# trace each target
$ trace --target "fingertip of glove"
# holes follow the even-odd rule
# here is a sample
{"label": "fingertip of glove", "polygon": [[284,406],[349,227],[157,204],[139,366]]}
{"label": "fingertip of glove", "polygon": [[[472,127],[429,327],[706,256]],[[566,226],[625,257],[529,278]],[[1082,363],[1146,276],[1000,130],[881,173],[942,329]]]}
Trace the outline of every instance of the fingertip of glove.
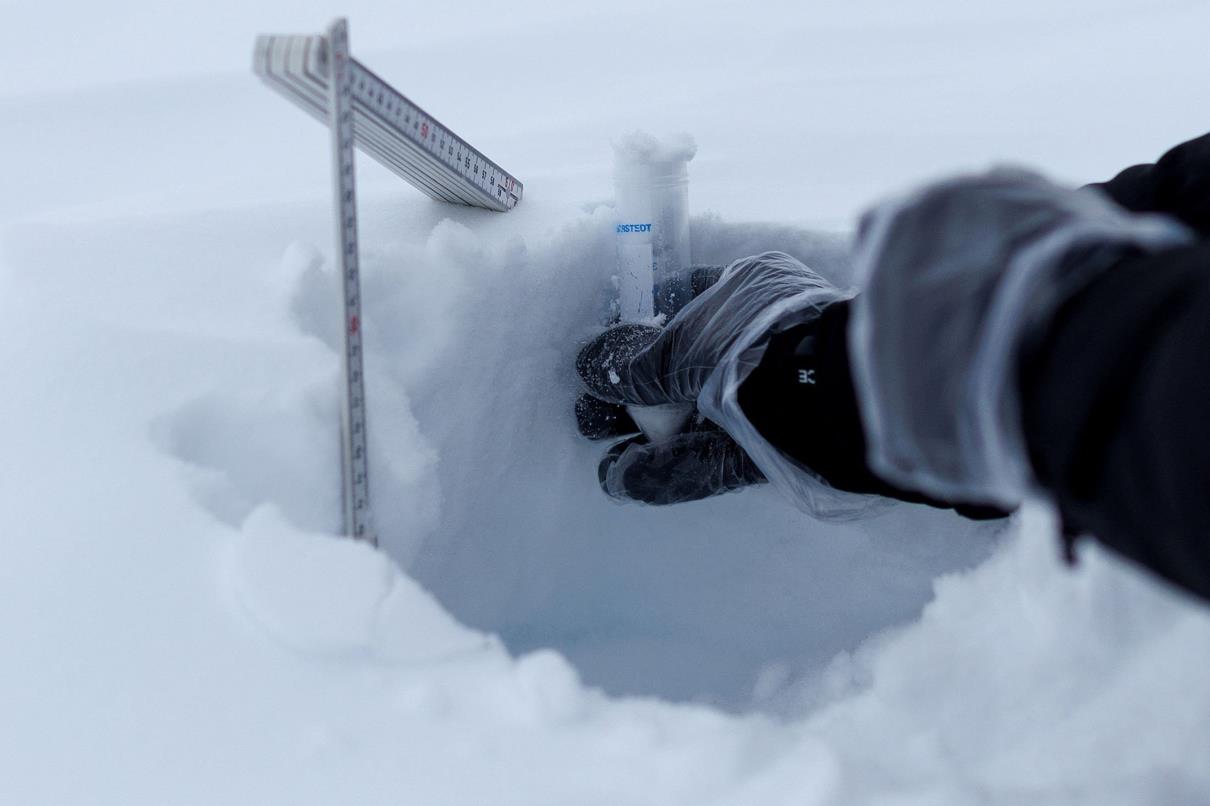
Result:
{"label": "fingertip of glove", "polygon": [[602,457],[598,465],[598,481],[603,491],[612,498],[620,500],[627,500],[633,498],[616,479],[611,477],[611,472],[625,451],[633,445],[646,439],[640,434],[620,440],[609,447]]}
{"label": "fingertip of glove", "polygon": [[632,358],[655,341],[661,333],[660,328],[651,325],[631,324],[621,324],[610,328],[582,347],[577,355],[576,368],[578,375],[592,394],[603,400],[615,403],[624,402],[625,397],[620,386],[629,363]]}
{"label": "fingertip of glove", "polygon": [[574,407],[578,431],[584,437],[590,440],[598,440],[638,433],[640,429],[624,406],[602,400],[588,393],[583,393],[577,399]]}

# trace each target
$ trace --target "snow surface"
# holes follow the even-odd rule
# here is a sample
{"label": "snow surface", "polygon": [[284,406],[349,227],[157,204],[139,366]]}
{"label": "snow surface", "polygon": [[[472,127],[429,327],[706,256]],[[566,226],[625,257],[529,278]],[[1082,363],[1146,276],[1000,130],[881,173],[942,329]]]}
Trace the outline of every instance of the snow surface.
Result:
{"label": "snow surface", "polygon": [[[1045,510],[1031,509],[1001,529],[906,504],[856,525],[815,524],[763,488],[667,510],[613,505],[595,487],[596,447],[574,438],[572,355],[610,297],[610,141],[635,129],[692,132],[700,149],[691,167],[694,259],[706,263],[782,248],[841,281],[847,276],[844,232],[870,199],[937,172],[1012,158],[1079,182],[1105,177],[1205,128],[1204,36],[1210,9],[1192,2],[859,3],[827,9],[786,2],[736,6],[513,3],[417,8],[368,0],[176,6],[120,0],[102,6],[6,8],[0,118],[6,192],[0,199],[0,361],[4,369],[0,563],[0,803],[1201,804],[1210,799],[1210,612],[1091,547],[1073,572],[1060,566]],[[255,33],[319,31],[337,12],[350,15],[354,53],[526,182],[526,201],[507,216],[435,204],[368,160],[359,162],[374,495],[384,552],[329,538],[338,516],[335,284],[323,257],[331,251],[325,130],[258,83],[247,69]]]}

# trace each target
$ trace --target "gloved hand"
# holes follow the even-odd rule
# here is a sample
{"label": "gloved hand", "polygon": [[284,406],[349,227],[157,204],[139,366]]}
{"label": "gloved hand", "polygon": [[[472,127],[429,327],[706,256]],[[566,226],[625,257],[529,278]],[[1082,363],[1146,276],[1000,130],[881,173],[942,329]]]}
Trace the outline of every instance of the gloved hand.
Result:
{"label": "gloved hand", "polygon": [[601,487],[612,497],[659,505],[697,500],[766,480],[763,474],[727,433],[694,411],[680,432],[653,442],[643,434],[627,410],[626,399],[638,396],[632,389],[618,390],[622,377],[617,370],[621,367],[629,379],[634,377],[629,365],[660,338],[661,328],[623,323],[606,331],[580,350],[576,368],[593,393],[583,394],[576,402],[577,423],[581,434],[593,440],[624,436],[607,450],[597,469]]}
{"label": "gloved hand", "polygon": [[641,434],[632,435],[614,444],[607,450],[598,467],[598,479],[605,492],[615,498],[633,500],[656,505],[679,503],[697,500],[765,481],[765,477],[739,445],[722,430],[708,420],[695,417],[685,430],[668,438],[653,442]]}
{"label": "gloved hand", "polygon": [[[577,370],[592,394],[605,401],[634,405],[657,405],[696,402],[707,382],[725,361],[733,359],[733,347],[746,348],[787,314],[800,313],[799,302],[809,305],[813,291],[836,291],[832,285],[793,258],[778,252],[769,252],[734,262],[723,272],[718,281],[694,298],[663,329],[628,323],[611,328],[583,348],[577,359]],[[823,306],[813,306],[811,316]]]}
{"label": "gloved hand", "polygon": [[639,435],[618,442],[607,452],[598,469],[602,486],[610,496],[656,503],[672,503],[699,499],[771,478],[788,485],[806,509],[816,511],[819,497],[811,489],[828,486],[791,462],[761,436],[743,414],[736,399],[739,385],[760,359],[770,331],[813,319],[829,303],[848,296],[801,263],[782,253],[770,252],[737,261],[725,270],[718,282],[697,296],[663,328],[631,324],[618,325],[604,332],[581,350],[576,362],[579,375],[597,403],[582,399],[576,410],[583,434],[596,438],[637,432],[637,428],[620,407],[692,404],[698,409],[681,434],[654,443]]}

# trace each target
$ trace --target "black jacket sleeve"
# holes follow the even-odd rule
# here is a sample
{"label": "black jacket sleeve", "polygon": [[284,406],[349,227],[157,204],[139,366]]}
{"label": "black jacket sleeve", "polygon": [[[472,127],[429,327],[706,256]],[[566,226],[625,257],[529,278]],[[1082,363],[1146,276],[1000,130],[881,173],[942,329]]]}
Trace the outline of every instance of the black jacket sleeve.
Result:
{"label": "black jacket sleeve", "polygon": [[1171,215],[1195,230],[1201,238],[1210,238],[1210,133],[1171,148],[1155,164],[1140,164],[1125,169],[1108,182],[1090,185],[1103,191],[1122,207],[1134,212],[1156,212]]}
{"label": "black jacket sleeve", "polygon": [[1147,256],[1127,257],[1063,307],[1037,341],[1023,355],[1019,375],[1024,431],[1031,464],[1040,484],[1054,497],[1068,535],[1086,534],[1189,591],[1210,600],[1210,361],[1210,245],[1202,244]]}
{"label": "black jacket sleeve", "polygon": [[1147,256],[1127,256],[1065,305],[1023,353],[1019,377],[1024,427],[1030,460],[1040,484],[1053,495],[1069,535],[1086,534],[1189,591],[1210,600],[1210,361],[1210,214],[1210,134],[1172,148],[1154,164],[1132,166],[1098,187],[1127,210],[1170,214],[1198,232],[1201,243]]}

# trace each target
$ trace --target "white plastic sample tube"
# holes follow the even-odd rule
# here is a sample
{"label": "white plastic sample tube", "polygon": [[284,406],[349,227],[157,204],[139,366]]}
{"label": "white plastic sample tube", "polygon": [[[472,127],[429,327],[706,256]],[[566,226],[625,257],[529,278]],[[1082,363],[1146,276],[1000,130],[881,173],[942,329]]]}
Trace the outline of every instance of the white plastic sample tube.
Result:
{"label": "white plastic sample tube", "polygon": [[683,276],[691,264],[688,199],[688,164],[697,149],[688,135],[660,140],[644,133],[635,133],[614,144],[615,156],[614,178],[620,315],[624,322],[649,322],[657,314],[671,315],[688,301],[687,284]]}
{"label": "white plastic sample tube", "polygon": [[[690,300],[691,295],[686,274],[691,264],[688,204],[688,163],[695,154],[696,146],[690,137],[682,136],[661,140],[644,133],[635,133],[614,144],[615,156],[615,199],[618,270],[618,301],[620,318],[622,322],[655,323],[657,316],[669,317]],[[679,431],[692,410],[691,406],[669,405],[649,407],[629,407],[628,411],[646,435],[653,440],[664,439]]]}

